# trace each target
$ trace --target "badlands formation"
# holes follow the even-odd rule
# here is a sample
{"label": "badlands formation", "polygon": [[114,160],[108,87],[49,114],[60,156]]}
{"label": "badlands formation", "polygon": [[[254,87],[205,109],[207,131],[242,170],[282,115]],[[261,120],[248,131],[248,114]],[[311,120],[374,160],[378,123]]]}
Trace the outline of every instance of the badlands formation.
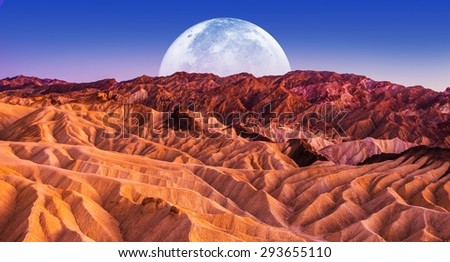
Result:
{"label": "badlands formation", "polygon": [[243,74],[222,78],[214,75],[178,73],[167,77],[142,77],[123,82],[108,79],[90,83],[69,83],[64,81],[20,76],[0,80],[0,241],[449,241],[450,234],[450,88],[440,93],[418,86],[406,87],[387,82],[377,82],[362,76],[329,72],[295,71],[282,76],[255,77]]}

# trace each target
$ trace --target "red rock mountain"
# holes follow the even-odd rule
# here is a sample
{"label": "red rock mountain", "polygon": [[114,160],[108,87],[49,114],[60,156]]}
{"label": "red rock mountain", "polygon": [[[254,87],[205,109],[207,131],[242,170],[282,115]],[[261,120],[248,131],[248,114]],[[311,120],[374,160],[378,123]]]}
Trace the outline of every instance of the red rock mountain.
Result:
{"label": "red rock mountain", "polygon": [[281,76],[272,76],[257,78],[247,74],[241,74],[223,78],[210,74],[196,74],[178,73],[168,77],[152,77],[144,76],[128,81],[118,83],[112,79],[89,83],[75,84],[57,80],[43,80],[21,76],[0,81],[0,90],[8,90],[2,94],[14,97],[45,97],[42,103],[48,103],[54,100],[52,104],[58,105],[72,102],[89,103],[103,101],[138,104],[163,112],[170,112],[176,104],[202,113],[215,112],[223,116],[225,124],[230,124],[233,113],[255,112],[259,114],[268,112],[268,107],[273,114],[266,117],[277,117],[282,113],[292,112],[294,117],[289,119],[290,122],[301,123],[305,131],[312,131],[334,139],[349,140],[363,139],[367,137],[382,139],[392,139],[397,138],[412,143],[448,147],[450,143],[450,88],[443,92],[438,92],[418,86],[406,87],[386,82],[377,82],[362,76],[329,72],[297,71]]}
{"label": "red rock mountain", "polygon": [[213,75],[179,73],[166,77],[142,77],[122,82],[108,79],[90,83],[75,83],[22,76],[0,80],[0,241],[446,241],[450,240],[450,89],[438,92],[420,87],[406,87],[386,82],[377,82],[362,76],[328,72],[296,71],[285,75],[256,78],[246,73],[222,78]]}

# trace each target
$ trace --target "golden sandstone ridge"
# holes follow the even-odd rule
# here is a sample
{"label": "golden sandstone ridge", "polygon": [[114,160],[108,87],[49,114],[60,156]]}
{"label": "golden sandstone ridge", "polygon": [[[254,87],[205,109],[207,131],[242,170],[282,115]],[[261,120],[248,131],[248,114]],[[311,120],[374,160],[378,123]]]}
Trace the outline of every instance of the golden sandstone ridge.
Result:
{"label": "golden sandstone ridge", "polygon": [[[450,241],[450,90],[437,92],[418,86],[409,88],[386,82],[377,82],[361,76],[325,72],[297,71],[286,75],[257,78],[244,74],[221,78],[213,75],[178,73],[168,77],[142,77],[124,82],[109,80],[80,84],[21,76],[0,80],[0,241]],[[291,113],[289,119],[277,118],[284,113]]]}

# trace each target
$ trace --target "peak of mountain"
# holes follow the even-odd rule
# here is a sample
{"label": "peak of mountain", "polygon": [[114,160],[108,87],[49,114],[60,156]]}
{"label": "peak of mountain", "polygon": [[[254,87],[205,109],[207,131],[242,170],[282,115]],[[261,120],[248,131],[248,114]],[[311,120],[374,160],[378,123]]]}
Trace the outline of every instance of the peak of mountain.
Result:
{"label": "peak of mountain", "polygon": [[42,79],[35,77],[31,77],[22,75],[18,75],[20,76],[17,76],[0,80],[0,91],[3,91],[11,89],[16,89],[23,88],[29,86],[49,86],[57,84],[68,84],[68,82],[62,80],[54,79]]}

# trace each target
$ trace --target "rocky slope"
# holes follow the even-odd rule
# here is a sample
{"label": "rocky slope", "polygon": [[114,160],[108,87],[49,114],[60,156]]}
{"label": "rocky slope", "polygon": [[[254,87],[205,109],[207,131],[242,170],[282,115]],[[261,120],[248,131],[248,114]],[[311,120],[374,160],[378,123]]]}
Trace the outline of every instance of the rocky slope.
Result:
{"label": "rocky slope", "polygon": [[[169,112],[176,106],[204,113],[220,113],[222,123],[231,124],[236,115],[247,113],[243,117],[248,117],[250,112],[260,117],[259,121],[266,125],[270,119],[275,118],[285,126],[290,126],[297,130],[299,124],[306,133],[299,136],[323,136],[341,141],[369,138],[390,139],[398,138],[407,142],[437,146],[450,146],[450,88],[443,92],[438,92],[418,86],[408,88],[388,82],[377,82],[362,76],[329,72],[295,71],[282,76],[272,76],[257,78],[247,74],[241,74],[223,78],[208,74],[196,74],[178,73],[168,77],[152,77],[144,76],[128,81],[118,83],[111,79],[90,83],[75,84],[57,80],[41,80],[34,78],[19,77],[6,79],[0,82],[0,90],[9,96],[1,99],[6,102],[17,97],[30,97],[33,105],[63,104],[77,102],[90,104],[94,102],[109,101],[124,103],[138,103],[162,112]],[[287,133],[286,137],[299,137],[298,133]]]}
{"label": "rocky slope", "polygon": [[[211,75],[179,73],[165,78],[142,77],[121,83],[111,80],[80,84],[23,77],[0,80],[0,241],[450,241],[450,207],[449,90],[440,93],[419,87],[408,88],[385,82],[376,82],[361,76],[336,74],[327,72],[293,72],[283,76],[256,78],[245,74],[221,78]],[[227,118],[222,115],[250,112],[256,112],[248,118]],[[288,112],[294,113],[290,119],[269,119]],[[345,117],[333,119],[337,109],[347,112]],[[333,131],[319,130],[323,123]],[[298,129],[303,120],[310,124]]]}

